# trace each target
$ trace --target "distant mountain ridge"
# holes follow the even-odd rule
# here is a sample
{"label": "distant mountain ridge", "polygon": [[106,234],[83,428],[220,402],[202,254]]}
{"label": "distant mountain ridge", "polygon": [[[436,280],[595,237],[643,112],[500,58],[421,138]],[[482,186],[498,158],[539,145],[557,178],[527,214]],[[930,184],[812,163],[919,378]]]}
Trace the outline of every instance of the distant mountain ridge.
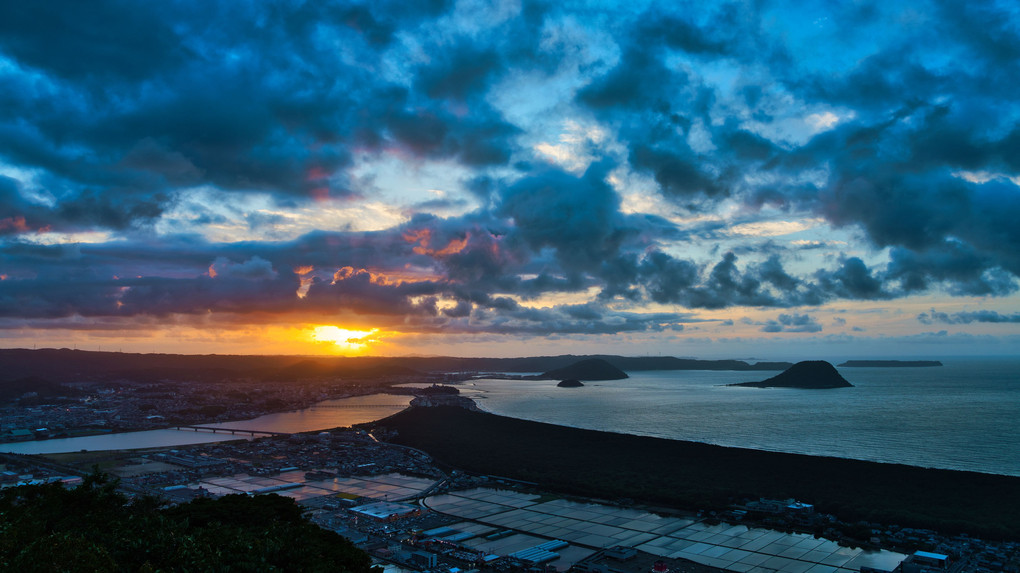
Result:
{"label": "distant mountain ridge", "polygon": [[943,365],[940,361],[924,360],[848,360],[838,365],[840,367],[938,367]]}
{"label": "distant mountain ridge", "polygon": [[618,380],[629,378],[626,373],[603,359],[594,358],[579,361],[568,366],[546,372],[535,378],[542,379],[551,379],[585,381]]}
{"label": "distant mountain ridge", "polygon": [[245,379],[275,381],[328,377],[366,378],[436,372],[481,372],[528,373],[547,372],[589,359],[600,359],[625,372],[661,370],[780,371],[792,365],[788,362],[760,362],[752,364],[742,360],[704,360],[664,356],[630,357],[611,355],[567,355],[512,358],[408,357],[351,357],[272,355],[194,355],[126,353],[64,349],[0,349],[0,378],[10,380],[35,375],[56,382],[121,379],[142,381],[184,377],[195,380]]}

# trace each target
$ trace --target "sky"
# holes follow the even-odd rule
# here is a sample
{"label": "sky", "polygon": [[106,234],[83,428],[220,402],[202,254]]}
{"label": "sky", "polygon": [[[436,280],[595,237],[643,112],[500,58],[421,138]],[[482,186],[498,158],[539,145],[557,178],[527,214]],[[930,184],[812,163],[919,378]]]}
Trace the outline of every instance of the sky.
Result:
{"label": "sky", "polygon": [[931,356],[1020,354],[1020,5],[1012,1],[682,2],[287,1],[259,2],[57,0],[0,3],[0,347],[63,347],[140,352],[512,356],[597,353],[715,357]]}

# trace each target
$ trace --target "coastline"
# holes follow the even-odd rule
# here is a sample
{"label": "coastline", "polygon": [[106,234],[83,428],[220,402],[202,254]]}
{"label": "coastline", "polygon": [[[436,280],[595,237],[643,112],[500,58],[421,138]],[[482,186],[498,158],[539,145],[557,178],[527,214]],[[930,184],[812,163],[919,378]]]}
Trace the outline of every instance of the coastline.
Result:
{"label": "coastline", "polygon": [[365,426],[398,430],[393,442],[428,451],[436,460],[455,468],[538,483],[543,487],[567,493],[607,499],[626,498],[678,507],[723,509],[741,500],[792,498],[812,504],[845,520],[862,520],[982,535],[995,538],[1020,538],[1020,517],[1010,510],[1020,505],[1020,477],[747,449],[574,428],[524,420],[447,406],[411,408]]}
{"label": "coastline", "polygon": [[846,456],[826,455],[791,451],[757,446],[755,447],[718,443],[710,441],[683,439],[659,435],[607,430],[597,430],[576,425],[540,421],[501,414],[486,409],[479,405],[477,411],[495,416],[503,417],[530,423],[543,424],[584,431],[601,432],[637,438],[643,438],[702,445],[721,448],[751,451],[766,453],[842,460],[857,462],[909,467],[925,470],[970,473],[981,475],[1020,479],[1019,475],[989,471],[966,469],[945,468],[934,466],[929,466],[899,462],[878,460]]}
{"label": "coastline", "polygon": [[[855,386],[835,392],[781,388],[765,390],[724,386],[749,379],[740,373],[700,372],[665,372],[635,373],[630,380],[588,384],[578,391],[567,393],[548,382],[477,380],[460,388],[483,409],[494,414],[573,427],[689,441],[733,447],[1003,475],[1020,476],[1020,459],[1010,454],[1012,444],[1020,442],[1020,423],[1015,418],[1020,389],[1013,375],[1020,361],[1005,363],[948,363],[945,368],[897,369],[856,369],[843,371],[843,376]],[[978,379],[960,378],[972,371]]]}

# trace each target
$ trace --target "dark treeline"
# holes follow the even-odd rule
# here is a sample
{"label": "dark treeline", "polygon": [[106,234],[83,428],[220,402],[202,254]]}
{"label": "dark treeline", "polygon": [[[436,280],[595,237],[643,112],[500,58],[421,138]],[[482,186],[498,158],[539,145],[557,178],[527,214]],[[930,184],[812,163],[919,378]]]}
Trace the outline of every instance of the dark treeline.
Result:
{"label": "dark treeline", "polygon": [[408,409],[375,424],[397,430],[396,442],[427,451],[443,463],[475,473],[498,475],[534,482],[554,491],[603,498],[628,498],[650,503],[693,509],[717,509],[745,499],[771,498],[782,499],[792,498],[815,504],[820,511],[834,514],[846,521],[864,520],[910,527],[930,528],[949,533],[962,532],[994,538],[1020,538],[1020,478],[969,472],[928,469],[911,466],[723,447],[706,444],[577,429],[446,407]]}
{"label": "dark treeline", "polygon": [[441,372],[499,372],[526,373],[543,372],[568,366],[584,359],[599,358],[624,371],[667,370],[733,370],[742,371],[783,370],[792,365],[786,362],[760,362],[752,364],[741,360],[701,360],[670,357],[629,357],[606,355],[582,356],[567,355],[517,358],[397,357],[313,357],[270,355],[193,355],[105,352],[63,349],[0,349],[0,379],[10,380],[34,376],[57,382],[95,380],[132,379],[141,381],[179,378],[217,380],[239,378],[280,381],[328,377],[374,378],[395,375],[408,375]]}
{"label": "dark treeline", "polygon": [[215,499],[200,499],[168,509],[149,497],[129,502],[105,477],[94,473],[78,488],[68,490],[57,484],[8,488],[0,496],[0,571],[92,571],[117,572],[188,571],[334,572],[367,573],[372,569],[370,557],[341,536],[310,523],[292,499],[274,495],[251,497],[239,494]]}

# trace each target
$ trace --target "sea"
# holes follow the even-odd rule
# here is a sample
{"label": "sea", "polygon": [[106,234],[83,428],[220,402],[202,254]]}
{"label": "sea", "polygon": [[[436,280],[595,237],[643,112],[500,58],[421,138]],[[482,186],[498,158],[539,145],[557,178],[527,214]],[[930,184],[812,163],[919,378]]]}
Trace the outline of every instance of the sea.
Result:
{"label": "sea", "polygon": [[583,388],[558,388],[555,381],[480,379],[463,383],[459,388],[485,411],[501,415],[568,426],[753,449],[904,464],[916,466],[1020,476],[1020,358],[946,358],[941,367],[894,367],[836,368],[855,387],[826,390],[733,387],[726,384],[764,380],[775,372],[681,371],[631,372],[629,379],[586,383]]}

